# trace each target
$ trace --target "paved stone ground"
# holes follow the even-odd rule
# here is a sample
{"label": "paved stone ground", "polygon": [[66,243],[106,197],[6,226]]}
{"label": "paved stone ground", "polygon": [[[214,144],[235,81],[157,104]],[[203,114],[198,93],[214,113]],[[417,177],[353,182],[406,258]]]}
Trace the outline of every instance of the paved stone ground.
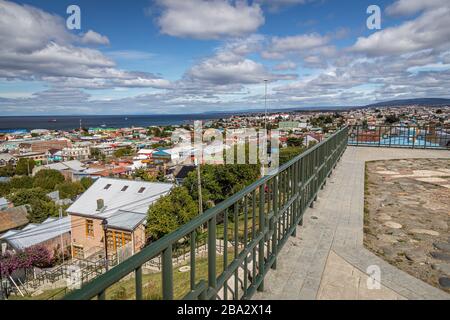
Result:
{"label": "paved stone ground", "polygon": [[[309,209],[305,214],[303,227],[298,227],[297,236],[289,240],[279,255],[277,263],[277,270],[271,270],[265,278],[265,291],[254,295],[253,299],[288,299],[292,300],[319,299],[450,299],[450,295],[398,269],[364,248],[363,243],[364,209],[364,183],[365,161],[417,158],[450,158],[450,151],[349,147],[319,197],[314,209]],[[381,289],[368,291],[364,284],[369,266],[379,266],[381,273]],[[341,273],[336,272],[336,266],[340,266]]]}
{"label": "paved stone ground", "polygon": [[408,273],[432,285],[450,293],[450,287],[445,287],[445,279],[450,279],[450,232],[448,223],[450,219],[450,159],[407,159],[403,160],[395,160],[368,162],[366,174],[365,219],[365,228],[364,246],[391,264]]}

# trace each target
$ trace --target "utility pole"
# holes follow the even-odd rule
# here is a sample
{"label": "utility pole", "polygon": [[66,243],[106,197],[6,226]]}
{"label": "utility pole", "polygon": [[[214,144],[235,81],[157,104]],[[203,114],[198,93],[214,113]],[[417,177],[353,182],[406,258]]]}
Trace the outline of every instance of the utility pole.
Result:
{"label": "utility pole", "polygon": [[62,232],[63,226],[61,222],[62,222],[63,215],[62,214],[62,207],[59,207],[59,211],[60,227],[61,228],[60,232],[61,232],[60,238],[61,244],[62,262],[64,265],[65,259],[64,254],[65,254],[63,237],[63,233]]}
{"label": "utility pole", "polygon": [[267,86],[268,80],[266,80],[268,79],[264,80],[265,86],[265,128],[267,131],[267,119],[268,115],[267,104]]}
{"label": "utility pole", "polygon": [[202,135],[203,133],[201,123],[200,121],[195,121],[194,124],[194,146],[195,144],[194,162],[197,166],[198,193],[199,207],[199,214],[203,214],[202,188],[201,179],[201,168],[200,168],[202,160],[203,153],[202,150],[203,150],[202,145]]}
{"label": "utility pole", "polygon": [[[266,79],[264,80],[265,88],[265,93],[264,97],[265,103],[264,101],[265,107],[265,117],[264,121],[265,137],[266,143],[262,146],[260,147],[265,147],[266,149],[263,154],[266,154],[267,156],[267,139],[268,135],[267,128],[267,120],[268,116],[267,103],[267,86],[268,80]],[[261,175],[264,176],[265,176],[266,172],[265,167],[265,165],[262,161],[261,163]]]}
{"label": "utility pole", "polygon": [[202,194],[201,176],[200,166],[200,162],[199,159],[196,159],[197,169],[198,188],[199,208],[199,214],[202,214],[203,212]]}

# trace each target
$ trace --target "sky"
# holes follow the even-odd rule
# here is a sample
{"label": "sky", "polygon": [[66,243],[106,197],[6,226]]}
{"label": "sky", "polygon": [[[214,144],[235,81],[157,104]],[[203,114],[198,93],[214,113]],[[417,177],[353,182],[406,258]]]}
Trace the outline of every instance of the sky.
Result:
{"label": "sky", "polygon": [[[0,1],[0,115],[145,114],[180,114],[239,111],[264,108],[265,84],[266,79],[268,108],[303,108],[323,106],[357,106],[392,99],[450,97],[450,0],[444,0],[247,0],[135,0],[131,1],[65,0]],[[70,4],[80,7],[81,29],[70,30],[66,24]],[[367,20],[372,14],[366,11],[371,4],[381,8],[381,29],[368,29]]]}

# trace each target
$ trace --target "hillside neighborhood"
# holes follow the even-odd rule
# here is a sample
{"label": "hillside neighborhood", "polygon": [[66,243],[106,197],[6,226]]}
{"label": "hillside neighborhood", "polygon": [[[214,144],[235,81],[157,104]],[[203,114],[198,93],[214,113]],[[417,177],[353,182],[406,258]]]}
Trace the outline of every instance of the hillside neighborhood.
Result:
{"label": "hillside neighborhood", "polygon": [[[136,253],[146,246],[174,230],[205,210],[212,207],[260,177],[260,168],[254,164],[239,165],[239,171],[221,161],[211,164],[204,163],[206,158],[228,152],[229,145],[219,145],[212,141],[203,141],[203,161],[199,170],[193,161],[196,150],[190,146],[180,146],[172,141],[172,133],[179,129],[186,130],[192,138],[194,125],[187,123],[181,126],[154,126],[146,128],[79,128],[72,130],[43,130],[0,132],[0,239],[1,247],[3,283],[7,288],[8,296],[39,296],[50,290],[76,288]],[[450,145],[450,107],[432,107],[409,106],[393,108],[354,109],[341,111],[293,112],[262,114],[251,114],[207,121],[203,130],[215,129],[221,132],[250,128],[279,130],[280,164],[285,163],[308,148],[322,141],[342,127],[358,125],[364,128],[363,142],[380,142],[381,138],[375,128],[385,125],[392,125],[398,128],[409,126],[420,128],[425,125],[435,127],[434,136],[440,138],[428,143],[445,146]],[[202,195],[199,196],[197,173],[202,176]],[[247,143],[258,142],[249,136]],[[148,268],[159,269],[156,262]]]}

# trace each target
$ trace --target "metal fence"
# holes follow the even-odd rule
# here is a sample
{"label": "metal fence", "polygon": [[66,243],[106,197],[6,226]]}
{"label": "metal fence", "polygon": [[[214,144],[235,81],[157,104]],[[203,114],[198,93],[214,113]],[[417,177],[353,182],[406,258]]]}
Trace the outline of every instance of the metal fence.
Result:
{"label": "metal fence", "polygon": [[450,149],[450,125],[442,126],[363,126],[349,126],[349,137],[348,144],[352,146],[385,147],[407,148],[420,149]]}
{"label": "metal fence", "polygon": [[[291,235],[295,237],[297,226],[303,222],[303,215],[307,208],[313,205],[319,191],[326,183],[328,177],[347,147],[348,128],[345,127],[284,165],[270,175],[266,176],[197,217],[176,231],[149,245],[133,256],[74,292],[69,293],[64,299],[72,300],[108,298],[119,282],[125,279],[133,284],[133,294],[125,299],[140,299],[156,297],[145,295],[149,285],[145,283],[148,275],[143,275],[143,265],[156,257],[161,256],[162,268],[157,284],[153,283],[153,287],[161,291],[158,297],[166,300],[177,299],[248,299],[257,291],[264,291],[264,278],[270,268],[276,269],[278,253]],[[173,261],[174,249],[182,243],[190,248],[189,264],[185,266],[187,281],[180,284],[180,270],[174,270]],[[206,258],[196,257],[195,250],[197,241],[206,236],[207,252]],[[221,254],[215,249],[220,242],[230,244]],[[124,285],[119,289],[124,290],[129,287]]]}

